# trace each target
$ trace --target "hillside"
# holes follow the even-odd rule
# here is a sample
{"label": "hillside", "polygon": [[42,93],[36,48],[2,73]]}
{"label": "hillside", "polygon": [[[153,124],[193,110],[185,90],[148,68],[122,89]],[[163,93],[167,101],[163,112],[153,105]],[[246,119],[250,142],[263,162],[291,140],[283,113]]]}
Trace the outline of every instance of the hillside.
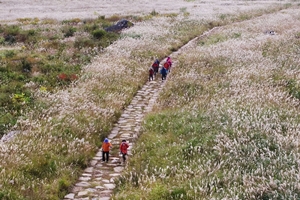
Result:
{"label": "hillside", "polygon": [[[147,70],[155,58],[163,59],[192,39],[216,27],[210,35],[201,37],[172,57],[176,64],[164,88],[154,109],[145,119],[141,136],[138,140],[123,176],[118,180],[113,199],[219,199],[223,198],[238,199],[272,199],[276,198],[297,199],[299,195],[297,136],[299,130],[298,99],[299,35],[299,5],[292,1],[175,1],[154,2],[150,4],[145,1],[126,1],[128,8],[136,6],[138,11],[127,9],[114,1],[104,1],[102,7],[94,2],[84,1],[86,6],[72,1],[57,2],[53,1],[38,5],[41,15],[25,8],[27,1],[19,1],[19,6],[28,12],[14,12],[14,18],[8,18],[8,9],[0,10],[2,21],[11,23],[16,18],[48,17],[47,10],[54,10],[52,17],[59,19],[76,17],[65,10],[63,6],[78,6],[77,18],[89,18],[93,15],[131,15],[142,19],[133,27],[122,32],[121,38],[94,57],[90,64],[83,66],[80,78],[76,82],[65,89],[45,94],[35,94],[43,104],[39,108],[27,113],[25,117],[19,119],[15,129],[21,132],[14,139],[1,144],[0,182],[1,186],[0,199],[60,199],[68,192],[99,148],[102,140],[111,131],[113,124],[120,116],[123,110],[147,80]],[[9,8],[11,1],[0,1],[1,8]],[[267,30],[275,30],[275,35],[266,34]],[[56,11],[51,4],[60,5]],[[66,12],[60,16],[60,8]],[[114,9],[123,10],[118,14]],[[78,13],[88,13],[85,17]]]}

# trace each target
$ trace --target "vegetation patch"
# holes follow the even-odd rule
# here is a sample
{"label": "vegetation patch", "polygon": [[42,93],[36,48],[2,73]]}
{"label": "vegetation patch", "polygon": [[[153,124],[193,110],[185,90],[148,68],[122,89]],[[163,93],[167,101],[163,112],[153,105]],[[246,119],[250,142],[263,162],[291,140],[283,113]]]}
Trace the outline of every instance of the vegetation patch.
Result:
{"label": "vegetation patch", "polygon": [[[90,62],[91,58],[101,52],[101,50],[109,45],[114,41],[119,38],[119,34],[107,32],[103,29],[113,22],[112,18],[99,17],[98,19],[82,20],[78,18],[60,22],[49,22],[49,20],[43,21],[36,19],[26,18],[17,20],[21,24],[13,25],[4,25],[0,26],[0,43],[4,47],[4,51],[0,49],[0,61],[1,81],[0,96],[1,100],[0,121],[0,135],[3,135],[8,128],[14,126],[17,118],[36,105],[34,95],[37,89],[43,87],[43,91],[52,92],[67,86],[79,78],[83,66]],[[62,27],[57,30],[57,26]],[[29,89],[28,84],[32,85]],[[74,38],[69,41],[68,38]]]}

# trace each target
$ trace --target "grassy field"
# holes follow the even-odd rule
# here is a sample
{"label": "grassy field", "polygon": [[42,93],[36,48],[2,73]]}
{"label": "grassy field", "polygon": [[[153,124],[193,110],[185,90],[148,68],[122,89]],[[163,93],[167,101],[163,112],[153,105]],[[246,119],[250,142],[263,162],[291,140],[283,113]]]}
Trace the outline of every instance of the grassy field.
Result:
{"label": "grassy field", "polygon": [[[129,168],[119,180],[114,199],[254,199],[299,199],[298,156],[299,158],[297,136],[299,131],[298,102],[299,34],[299,8],[296,2],[272,2],[264,1],[252,4],[246,1],[228,3],[228,10],[217,11],[227,5],[220,4],[212,9],[210,13],[200,7],[198,12],[191,12],[183,6],[179,11],[164,13],[152,12],[138,18],[135,26],[123,32],[118,40],[93,57],[90,64],[83,66],[79,78],[64,89],[55,90],[48,92],[35,91],[34,96],[39,102],[32,111],[27,111],[17,122],[13,129],[20,132],[14,139],[0,144],[0,199],[62,199],[99,147],[102,140],[107,135],[124,108],[147,79],[147,69],[155,58],[162,59],[195,37],[210,29],[221,26],[210,35],[198,40],[196,44],[172,59],[178,61],[160,97],[159,102],[153,113],[149,113],[145,122],[142,135],[134,149],[134,154],[130,159]],[[266,34],[266,30],[275,30],[275,35]],[[92,52],[80,52],[87,55]],[[204,16],[199,17],[201,10]]]}
{"label": "grassy field", "polygon": [[[130,163],[130,169],[120,178],[114,199],[228,199],[300,199],[299,175],[299,105],[299,63],[300,42],[299,38],[300,26],[299,9],[291,8],[252,19],[224,26],[209,36],[199,39],[196,44],[175,58],[179,62],[169,78],[155,111],[147,116],[144,125],[144,131],[136,147]],[[275,31],[275,35],[266,34],[268,27]]]}

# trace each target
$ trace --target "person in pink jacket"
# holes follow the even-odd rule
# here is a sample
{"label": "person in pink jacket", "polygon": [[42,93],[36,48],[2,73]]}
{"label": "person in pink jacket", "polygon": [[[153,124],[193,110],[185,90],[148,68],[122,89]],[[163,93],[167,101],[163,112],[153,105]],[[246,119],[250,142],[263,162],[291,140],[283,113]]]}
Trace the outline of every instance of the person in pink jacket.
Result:
{"label": "person in pink jacket", "polygon": [[170,64],[169,65],[168,69],[169,73],[172,66],[172,61],[170,57],[167,57],[166,63]]}
{"label": "person in pink jacket", "polygon": [[120,151],[122,155],[123,159],[124,164],[126,160],[127,150],[129,147],[128,142],[127,144],[126,140],[122,140],[121,144],[120,145]]}

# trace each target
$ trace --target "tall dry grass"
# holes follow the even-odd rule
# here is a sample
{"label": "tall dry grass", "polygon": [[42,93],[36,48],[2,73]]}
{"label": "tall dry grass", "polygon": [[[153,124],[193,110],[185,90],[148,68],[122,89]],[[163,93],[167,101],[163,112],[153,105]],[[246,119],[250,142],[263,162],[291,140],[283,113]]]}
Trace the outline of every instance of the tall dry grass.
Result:
{"label": "tall dry grass", "polygon": [[[218,1],[201,2],[190,10],[183,9],[164,15],[149,17],[147,21],[138,23],[132,28],[123,32],[123,38],[108,47],[102,54],[94,58],[93,62],[84,68],[82,77],[70,87],[66,89],[53,94],[38,91],[35,96],[40,99],[40,105],[19,122],[15,128],[21,132],[13,139],[0,145],[0,171],[1,188],[0,197],[5,199],[59,199],[63,197],[67,190],[76,180],[81,170],[87,166],[89,160],[97,150],[102,140],[108,133],[124,108],[147,79],[147,69],[156,57],[163,58],[195,36],[201,34],[206,30],[215,26],[246,19],[271,11],[278,10],[284,2],[273,2],[255,3],[243,2],[239,4],[234,1],[227,5]],[[198,190],[206,194],[208,186],[214,190],[214,186],[220,178],[215,177],[215,171],[222,167],[224,162],[214,163],[216,159],[220,161],[225,158],[219,155],[218,139],[230,129],[236,134],[234,119],[239,117],[244,109],[243,105],[237,110],[234,98],[243,100],[246,95],[234,95],[245,90],[246,85],[251,92],[253,83],[260,93],[254,93],[249,97],[259,96],[265,92],[264,88],[257,84],[258,80],[254,73],[250,76],[256,81],[231,89],[236,84],[230,83],[233,76],[235,81],[242,80],[235,72],[244,67],[239,59],[231,59],[232,52],[241,53],[238,49],[233,49],[241,39],[229,36],[220,42],[216,41],[209,45],[203,44],[177,58],[180,62],[171,77],[163,93],[160,104],[175,109],[175,113],[164,112],[149,119],[155,122],[151,127],[154,131],[149,137],[142,136],[154,142],[150,146],[164,151],[151,151],[151,156],[136,151],[137,157],[132,159],[132,163],[140,167],[138,172],[144,172],[137,177],[133,173],[133,180],[137,181],[137,185],[129,185],[124,188],[131,188],[135,196],[139,197],[140,190],[153,192],[153,198],[162,196],[180,181],[189,180],[174,195],[180,194],[188,197],[195,194]],[[198,135],[197,130],[201,130],[205,136],[204,143],[208,145],[205,150],[200,149],[206,160],[196,154]],[[189,159],[179,159],[172,157],[175,161],[159,160],[159,166],[153,167],[155,160],[148,159],[159,155],[182,155]],[[260,108],[250,109],[252,104],[256,106],[257,102],[249,102],[249,112],[254,113],[254,119],[265,116],[256,116],[261,112]],[[244,43],[250,52],[257,49],[250,46],[251,37],[245,37],[250,39]],[[178,178],[171,181],[168,186],[164,181],[170,174]],[[143,161],[147,158],[151,164],[151,171]],[[284,100],[287,96],[281,94],[279,88],[276,93]],[[140,149],[146,145],[141,138]],[[260,58],[266,63],[273,63],[267,59]],[[235,168],[227,168],[231,173],[235,172]],[[166,133],[166,137],[157,135],[162,132]],[[203,174],[210,175],[201,180]],[[198,124],[198,117],[204,124]],[[232,151],[226,150],[226,157]],[[210,149],[216,149],[212,155]],[[205,11],[200,7],[204,4]],[[231,193],[223,192],[224,196]],[[285,114],[290,114],[288,108]],[[231,127],[225,127],[230,122]],[[214,132],[208,131],[213,127]],[[233,97],[226,100],[226,96]],[[216,192],[208,194],[214,196]],[[254,37],[254,41],[260,37]],[[193,138],[189,143],[185,142]],[[243,69],[247,72],[252,70]],[[228,91],[233,94],[229,96]],[[181,131],[176,135],[172,134]],[[263,37],[262,33],[258,36]]]}
{"label": "tall dry grass", "polygon": [[[117,192],[113,199],[298,199],[300,195],[299,180],[299,105],[299,100],[289,93],[288,80],[295,79],[298,83],[299,61],[299,16],[298,9],[291,8],[245,21],[228,25],[221,27],[209,36],[202,38],[193,46],[174,58],[178,63],[173,70],[163,91],[155,111],[147,117],[144,126],[144,131],[135,149],[134,155],[130,163],[130,170],[119,179]],[[275,30],[275,35],[266,34],[266,30]]]}

